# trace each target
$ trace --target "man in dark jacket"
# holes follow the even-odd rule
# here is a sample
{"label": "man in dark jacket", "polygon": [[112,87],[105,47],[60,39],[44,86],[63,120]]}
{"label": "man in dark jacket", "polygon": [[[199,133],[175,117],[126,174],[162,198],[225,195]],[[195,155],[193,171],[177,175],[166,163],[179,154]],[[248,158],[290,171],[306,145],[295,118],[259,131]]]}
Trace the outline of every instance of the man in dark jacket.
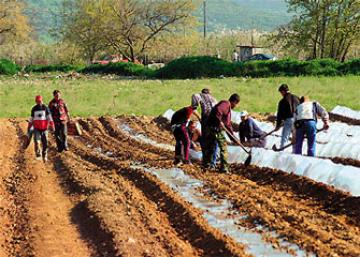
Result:
{"label": "man in dark jacket", "polygon": [[255,122],[249,115],[246,111],[242,111],[240,115],[242,120],[239,125],[239,136],[241,143],[245,146],[254,147],[265,148],[266,144],[266,138],[262,138],[266,133],[261,130],[257,125]]}
{"label": "man in dark jacket", "polygon": [[[28,124],[28,129],[33,129],[36,159],[39,160],[43,159],[45,163],[47,160],[48,130],[49,128],[54,131],[54,123],[50,112],[47,106],[43,104],[42,96],[38,95],[35,98],[36,105],[32,108],[31,113],[31,117]],[[40,149],[40,142],[42,145],[42,152]]]}
{"label": "man in dark jacket", "polygon": [[288,142],[293,129],[294,119],[294,113],[296,109],[296,108],[299,104],[299,99],[296,95],[292,94],[289,90],[288,85],[284,84],[283,84],[279,87],[279,91],[283,98],[279,101],[277,113],[276,130],[279,130],[283,123],[283,128],[281,138],[281,142],[280,147],[284,147],[287,142]]}
{"label": "man in dark jacket", "polygon": [[[191,145],[190,139],[187,128],[191,117],[195,108],[191,106],[188,106],[176,111],[172,117],[171,122],[171,129],[175,138],[176,142],[175,149],[175,158],[174,163],[175,165],[179,164],[182,160],[184,164],[191,164],[189,157],[190,143]],[[183,157],[182,155],[183,152]]]}
{"label": "man in dark jacket", "polygon": [[232,94],[229,100],[221,100],[218,104],[214,106],[210,114],[208,123],[210,128],[210,133],[207,139],[205,140],[209,140],[209,144],[210,146],[209,150],[203,158],[203,162],[204,168],[209,168],[207,167],[216,168],[211,166],[211,159],[216,149],[216,145],[218,145],[220,152],[220,172],[228,172],[227,153],[227,144],[224,132],[227,130],[232,141],[235,138],[231,122],[231,110],[235,108],[239,104],[240,100],[240,96],[236,94]]}
{"label": "man in dark jacket", "polygon": [[57,146],[57,148],[58,152],[62,152],[63,150],[68,151],[67,134],[67,124],[70,119],[70,116],[67,105],[63,99],[61,99],[61,92],[58,90],[54,90],[53,94],[54,98],[50,101],[49,106],[55,125],[55,135]]}

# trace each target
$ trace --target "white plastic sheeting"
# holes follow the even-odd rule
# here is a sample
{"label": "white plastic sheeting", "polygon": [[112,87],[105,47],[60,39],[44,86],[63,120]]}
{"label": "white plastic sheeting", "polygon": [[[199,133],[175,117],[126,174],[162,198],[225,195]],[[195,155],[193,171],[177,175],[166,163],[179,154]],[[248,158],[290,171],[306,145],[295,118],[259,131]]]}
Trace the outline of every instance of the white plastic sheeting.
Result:
{"label": "white plastic sheeting", "polygon": [[350,109],[350,108],[342,106],[335,106],[331,112],[332,113],[341,116],[357,120],[360,120],[360,111]]}
{"label": "white plastic sheeting", "polygon": [[[281,170],[285,172],[307,177],[315,181],[329,185],[343,191],[348,192],[354,196],[360,196],[360,168],[338,164],[332,162],[327,160],[304,156],[291,154],[282,152],[275,152],[271,150],[257,148],[253,148],[252,155],[252,164],[259,167],[266,167]],[[119,124],[119,128],[121,129],[131,137],[142,142],[150,144],[167,150],[175,147],[164,144],[160,144],[153,140],[146,138],[146,136],[137,134],[133,131],[125,124]],[[244,163],[248,155],[239,147],[235,146],[228,146],[228,161],[231,163]],[[193,159],[201,160],[202,154],[199,152],[191,151],[190,154]]]}
{"label": "white plastic sheeting", "polygon": [[[360,126],[350,125],[339,122],[331,122],[329,130],[321,132],[317,135],[317,146],[316,156],[320,157],[331,158],[335,157],[348,158],[356,160],[360,160]],[[279,148],[280,142],[281,129],[272,135],[267,137],[267,143],[266,148],[270,150],[275,143]],[[267,122],[262,122],[255,120],[256,124],[264,131],[269,132],[274,129],[274,124]],[[238,112],[232,111],[232,121],[238,124],[240,121],[240,113]],[[174,111],[170,109],[164,113],[164,117],[170,120],[174,112]],[[305,139],[303,146],[303,152],[306,154],[307,144]],[[322,128],[323,124],[322,120],[318,120],[318,129]],[[286,152],[291,153],[292,149],[291,147],[285,150]]]}
{"label": "white plastic sheeting", "polygon": [[[257,233],[254,229],[250,229],[238,225],[240,220],[248,218],[246,216],[232,211],[233,207],[230,201],[217,199],[208,199],[203,193],[198,190],[198,188],[204,188],[202,181],[195,179],[185,174],[182,170],[177,168],[169,169],[148,168],[140,166],[132,166],[132,168],[139,168],[154,175],[171,188],[175,192],[182,196],[187,201],[197,208],[204,212],[203,217],[208,221],[209,225],[219,230],[226,235],[234,239],[236,242],[244,244],[246,246],[245,250],[250,254],[257,256],[279,257],[302,256],[315,256],[314,254],[303,251],[296,245],[283,240],[279,235],[274,232],[271,232],[260,225],[256,226]],[[272,244],[264,240],[260,231],[271,237],[279,239],[282,250],[273,247]],[[290,249],[294,251],[295,255],[287,253],[285,249]]]}

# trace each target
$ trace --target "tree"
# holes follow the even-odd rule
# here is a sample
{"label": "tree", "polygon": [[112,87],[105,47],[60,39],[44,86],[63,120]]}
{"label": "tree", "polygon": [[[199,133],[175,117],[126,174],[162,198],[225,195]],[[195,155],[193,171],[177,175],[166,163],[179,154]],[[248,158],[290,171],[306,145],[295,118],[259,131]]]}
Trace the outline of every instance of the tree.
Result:
{"label": "tree", "polygon": [[153,46],[157,38],[169,34],[176,33],[182,26],[191,24],[192,19],[192,13],[195,7],[191,0],[90,0],[79,0],[75,5],[76,12],[66,19],[66,30],[65,37],[79,44],[88,53],[88,57],[92,57],[99,51],[106,48],[111,47],[117,52],[133,61],[139,56],[142,56],[147,50]]}
{"label": "tree", "polygon": [[283,49],[295,49],[299,52],[303,52],[309,57],[313,59],[318,58],[333,58],[341,61],[345,60],[350,48],[356,41],[360,35],[360,1],[358,0],[286,0],[289,5],[289,11],[297,13],[292,21],[287,25],[280,28],[275,35],[271,38],[274,43],[281,44]]}
{"label": "tree", "polygon": [[24,4],[19,1],[13,0],[4,0],[0,2],[0,44],[10,43],[11,42],[24,40],[29,37],[30,27],[27,18],[23,13]]}

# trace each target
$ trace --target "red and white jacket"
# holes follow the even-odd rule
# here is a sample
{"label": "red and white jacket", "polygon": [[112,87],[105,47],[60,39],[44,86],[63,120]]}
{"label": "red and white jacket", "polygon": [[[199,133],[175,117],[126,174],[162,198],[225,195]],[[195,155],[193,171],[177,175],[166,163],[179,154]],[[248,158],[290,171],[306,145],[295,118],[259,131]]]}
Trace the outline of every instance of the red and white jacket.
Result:
{"label": "red and white jacket", "polygon": [[29,126],[31,126],[31,125],[36,129],[42,131],[43,131],[47,130],[49,126],[50,127],[54,128],[54,123],[49,109],[46,105],[42,104],[40,105],[36,105],[32,108],[31,113],[31,117],[29,122]]}

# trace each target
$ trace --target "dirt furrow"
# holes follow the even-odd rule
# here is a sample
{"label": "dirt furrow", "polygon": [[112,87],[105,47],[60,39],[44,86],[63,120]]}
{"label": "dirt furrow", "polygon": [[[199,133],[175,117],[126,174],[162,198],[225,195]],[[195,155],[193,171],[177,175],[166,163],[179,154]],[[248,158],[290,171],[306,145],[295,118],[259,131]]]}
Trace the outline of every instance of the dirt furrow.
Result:
{"label": "dirt furrow", "polygon": [[[319,196],[316,200],[308,197],[312,195],[303,195],[298,191],[289,191],[293,186],[284,187],[284,182],[280,188],[274,179],[270,184],[266,184],[262,183],[256,184],[239,175],[226,176],[213,173],[204,173],[195,167],[194,169],[187,169],[189,173],[206,182],[219,194],[234,201],[237,205],[240,211],[250,214],[254,221],[259,221],[276,230],[281,234],[288,237],[290,241],[293,241],[310,250],[314,251],[322,256],[327,256],[335,253],[340,255],[357,256],[360,252],[360,247],[359,228],[356,224],[356,216],[359,212],[359,208],[350,206],[348,211],[340,211],[344,206],[339,203],[333,202],[331,209],[325,207],[323,202],[319,201]],[[255,168],[250,171],[261,176],[259,169]],[[333,215],[337,208],[339,215]],[[313,186],[317,189],[317,184]],[[341,196],[345,199],[346,195]],[[136,143],[132,146],[136,147]]]}
{"label": "dirt furrow", "polygon": [[66,174],[71,174],[72,180],[82,188],[88,187],[91,192],[97,189],[95,194],[86,198],[88,206],[102,222],[106,229],[110,230],[117,249],[123,255],[128,256],[132,255],[139,256],[145,255],[152,256],[196,256],[198,255],[191,245],[179,238],[175,230],[173,229],[164,215],[157,210],[157,205],[147,199],[145,195],[130,182],[117,174],[115,170],[104,170],[95,165],[85,161],[73,154],[69,153],[62,160]]}
{"label": "dirt furrow", "polygon": [[33,176],[27,171],[25,156],[25,151],[22,147],[20,140],[19,140],[23,134],[23,132],[19,124],[19,121],[13,120],[9,120],[16,131],[16,136],[12,134],[13,138],[9,138],[10,142],[7,147],[12,148],[13,146],[16,150],[15,154],[13,158],[14,164],[11,168],[9,175],[6,180],[7,189],[11,196],[13,204],[13,208],[10,209],[11,221],[11,237],[7,243],[10,255],[11,256],[35,256],[33,247],[30,241],[31,232],[29,210],[29,194],[31,186],[34,180]]}
{"label": "dirt furrow", "polygon": [[[104,169],[112,170],[116,170],[118,175],[122,176],[132,183],[150,200],[157,205],[158,210],[165,214],[171,225],[181,239],[189,242],[201,255],[208,256],[245,256],[242,246],[236,243],[231,239],[223,235],[217,230],[210,227],[206,221],[202,218],[201,213],[183,200],[154,177],[140,170],[129,168],[129,162],[124,167],[124,162],[116,161],[104,155],[99,154],[86,148],[86,146],[78,146],[84,142],[79,141],[73,142],[74,151],[82,158],[96,165],[100,166]],[[108,150],[105,145],[101,146]],[[100,138],[97,139],[100,143]],[[125,149],[128,147],[125,145]]]}
{"label": "dirt furrow", "polygon": [[16,226],[14,226],[16,219],[14,214],[18,209],[15,205],[15,201],[13,193],[15,184],[13,173],[14,173],[18,165],[16,157],[20,157],[17,153],[19,149],[18,142],[14,141],[17,137],[17,132],[12,123],[7,120],[0,120],[0,138],[1,142],[0,147],[0,165],[1,169],[0,176],[0,228],[1,226],[0,235],[0,256],[3,257],[9,256],[14,253],[14,249],[12,246],[14,242],[13,236]]}

